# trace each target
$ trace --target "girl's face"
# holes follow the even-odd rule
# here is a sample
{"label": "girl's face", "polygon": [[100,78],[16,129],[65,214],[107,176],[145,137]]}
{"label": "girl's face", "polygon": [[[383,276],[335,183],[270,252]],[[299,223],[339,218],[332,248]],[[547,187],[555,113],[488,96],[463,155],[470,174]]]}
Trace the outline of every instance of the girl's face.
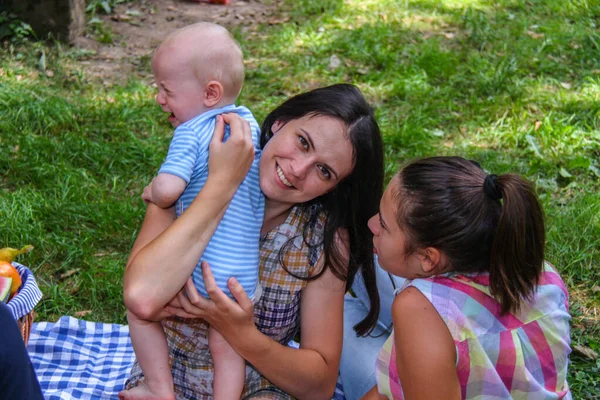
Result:
{"label": "girl's face", "polygon": [[283,124],[277,121],[272,126],[273,136],[263,149],[260,162],[260,186],[266,197],[270,200],[289,205],[310,201],[330,191],[353,171],[353,148],[347,134],[347,126],[341,120],[328,116],[315,116],[308,115]]}
{"label": "girl's face", "polygon": [[423,276],[423,272],[421,264],[422,260],[418,251],[412,253],[408,255],[405,253],[406,235],[399,226],[397,222],[397,205],[392,196],[392,192],[396,190],[398,183],[395,177],[388,186],[381,200],[379,213],[374,216],[368,221],[368,225],[374,236],[373,241],[374,251],[378,256],[378,262],[382,268],[394,275],[406,278],[411,279]]}

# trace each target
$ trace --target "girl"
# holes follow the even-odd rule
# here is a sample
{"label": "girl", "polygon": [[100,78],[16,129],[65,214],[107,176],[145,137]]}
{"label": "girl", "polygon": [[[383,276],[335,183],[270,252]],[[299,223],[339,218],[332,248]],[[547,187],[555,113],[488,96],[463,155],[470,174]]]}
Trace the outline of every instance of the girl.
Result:
{"label": "girl", "polygon": [[566,287],[554,268],[544,261],[544,226],[542,210],[531,183],[516,175],[487,175],[477,163],[457,157],[437,157],[413,162],[404,168],[393,178],[380,203],[380,212],[368,222],[374,236],[373,242],[380,265],[389,272],[407,279],[395,298],[392,308],[394,331],[381,350],[376,363],[377,385],[362,399],[548,399],[571,398],[566,378],[568,358],[570,352],[568,298]]}

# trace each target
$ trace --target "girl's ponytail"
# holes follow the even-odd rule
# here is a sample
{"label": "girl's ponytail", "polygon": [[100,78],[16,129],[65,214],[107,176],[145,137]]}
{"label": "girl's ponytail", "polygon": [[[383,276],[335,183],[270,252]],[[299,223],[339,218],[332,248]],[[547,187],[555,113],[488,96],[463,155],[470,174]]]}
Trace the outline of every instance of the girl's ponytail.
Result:
{"label": "girl's ponytail", "polygon": [[518,311],[523,300],[529,298],[538,283],[543,268],[545,236],[543,212],[532,184],[519,176],[512,174],[500,175],[502,176],[488,175],[484,182],[484,191],[487,196],[495,200],[503,199],[500,216],[491,248],[489,269],[492,294],[499,300],[502,306],[502,313]]}

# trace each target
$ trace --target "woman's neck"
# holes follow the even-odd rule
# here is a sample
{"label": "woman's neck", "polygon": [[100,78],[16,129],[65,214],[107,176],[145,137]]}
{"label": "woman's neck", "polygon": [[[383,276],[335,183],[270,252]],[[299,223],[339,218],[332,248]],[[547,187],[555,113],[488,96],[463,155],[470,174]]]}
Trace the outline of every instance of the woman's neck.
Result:
{"label": "woman's neck", "polygon": [[285,221],[292,207],[289,203],[283,203],[267,199],[265,199],[265,208],[264,217],[261,235],[263,235],[280,225]]}

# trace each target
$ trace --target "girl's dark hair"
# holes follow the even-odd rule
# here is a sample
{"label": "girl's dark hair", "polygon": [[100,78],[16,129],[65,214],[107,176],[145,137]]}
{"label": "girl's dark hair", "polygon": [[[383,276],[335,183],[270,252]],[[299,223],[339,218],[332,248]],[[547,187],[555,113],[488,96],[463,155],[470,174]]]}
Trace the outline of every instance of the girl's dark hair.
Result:
{"label": "girl's dark hair", "polygon": [[500,301],[502,313],[517,311],[524,300],[530,298],[538,282],[543,268],[545,236],[543,213],[532,184],[518,175],[487,175],[476,162],[457,157],[435,157],[414,161],[402,169],[394,179],[397,183],[394,195],[398,205],[397,222],[407,236],[406,254],[410,254],[417,250],[432,247],[442,251],[447,257],[449,269],[460,272],[489,272],[491,292]]}
{"label": "girl's dark hair", "polygon": [[[376,285],[372,241],[372,235],[367,224],[369,218],[377,212],[383,189],[384,172],[382,139],[373,111],[358,88],[349,84],[338,84],[320,88],[291,97],[271,112],[262,123],[261,146],[263,147],[273,135],[271,128],[276,121],[283,123],[309,115],[334,117],[344,122],[348,128],[347,134],[352,145],[354,168],[352,172],[331,191],[301,206],[308,207],[316,204],[326,213],[323,243],[307,243],[308,228],[314,225],[314,221],[309,221],[304,228],[303,236],[308,245],[314,246],[323,244],[325,255],[325,265],[330,267],[334,275],[346,282],[346,291],[351,287],[356,273],[360,267],[369,296],[371,307],[366,317],[354,327],[357,333],[363,335],[368,334],[376,324],[379,311],[379,298]],[[348,231],[350,251],[348,265],[341,257],[335,242],[335,234],[341,227]],[[324,268],[317,275],[302,279],[316,279],[324,273]],[[280,259],[283,265],[283,247]]]}

